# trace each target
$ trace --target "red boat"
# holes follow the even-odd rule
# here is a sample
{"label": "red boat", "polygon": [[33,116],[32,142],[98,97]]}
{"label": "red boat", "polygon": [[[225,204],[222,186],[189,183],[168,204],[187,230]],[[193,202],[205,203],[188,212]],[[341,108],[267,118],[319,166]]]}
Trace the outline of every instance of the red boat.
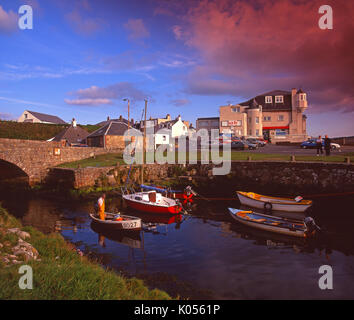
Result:
{"label": "red boat", "polygon": [[159,186],[151,185],[153,186],[145,185],[140,185],[140,187],[144,190],[153,190],[158,192],[164,195],[169,198],[176,199],[182,199],[184,204],[188,202],[193,202],[193,197],[197,194],[190,188],[192,187],[188,186],[182,191],[183,190],[173,190],[169,188]]}
{"label": "red boat", "polygon": [[182,207],[176,200],[162,196],[162,194],[155,191],[149,191],[145,192],[139,192],[128,194],[123,194],[122,196],[128,206],[134,209],[145,212],[163,214],[176,214],[181,213]]}

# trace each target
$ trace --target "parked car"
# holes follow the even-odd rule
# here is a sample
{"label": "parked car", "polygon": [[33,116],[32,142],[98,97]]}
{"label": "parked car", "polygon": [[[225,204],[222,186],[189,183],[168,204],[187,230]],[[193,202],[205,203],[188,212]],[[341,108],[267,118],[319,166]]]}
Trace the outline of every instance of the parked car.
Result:
{"label": "parked car", "polygon": [[233,141],[231,144],[231,149],[246,150],[253,150],[257,149],[258,146],[254,144],[252,144],[244,140],[240,140],[238,141]]}
{"label": "parked car", "polygon": [[[301,143],[301,148],[306,149],[313,149],[317,148],[317,144],[316,139],[308,139],[308,140]],[[341,146],[340,145],[335,143],[331,143],[331,149],[334,150],[340,150]],[[324,148],[324,139],[322,139],[322,145]]]}
{"label": "parked car", "polygon": [[246,139],[246,141],[252,144],[255,144],[259,146],[259,147],[263,147],[267,144],[265,142],[258,139],[253,138],[250,138]]}

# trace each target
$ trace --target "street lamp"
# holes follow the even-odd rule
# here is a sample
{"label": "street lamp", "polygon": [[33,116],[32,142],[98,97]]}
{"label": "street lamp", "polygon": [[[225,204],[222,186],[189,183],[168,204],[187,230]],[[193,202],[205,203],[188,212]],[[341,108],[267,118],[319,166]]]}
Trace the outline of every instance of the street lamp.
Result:
{"label": "street lamp", "polygon": [[128,103],[128,130],[130,127],[130,112],[129,114],[130,110],[130,100],[128,98],[124,98],[123,101],[127,101]]}

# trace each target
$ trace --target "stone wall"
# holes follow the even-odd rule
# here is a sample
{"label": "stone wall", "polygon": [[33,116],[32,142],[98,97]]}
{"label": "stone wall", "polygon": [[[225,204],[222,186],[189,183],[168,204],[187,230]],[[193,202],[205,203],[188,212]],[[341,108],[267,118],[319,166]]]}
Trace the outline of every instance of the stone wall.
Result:
{"label": "stone wall", "polygon": [[25,172],[29,177],[30,184],[34,184],[38,182],[42,182],[47,174],[47,168],[55,166],[67,162],[75,161],[105,153],[108,151],[101,148],[69,147],[62,146],[60,142],[35,141],[31,140],[5,139],[0,139],[0,159],[11,163],[17,166]]}
{"label": "stone wall", "polygon": [[[229,174],[225,176],[212,176],[213,165],[162,165],[154,164],[145,166],[144,177],[144,182],[147,183],[168,178],[189,177],[200,186],[210,192],[223,194],[228,193],[233,195],[235,190],[252,190],[260,192],[276,192],[280,194],[290,194],[294,193],[305,194],[311,194],[317,192],[345,192],[354,190],[354,164],[312,163],[272,162],[248,161],[235,161]],[[52,168],[47,177],[51,176],[52,183],[62,184],[70,188],[80,188],[102,183],[110,185],[124,185],[130,166],[122,165],[117,167],[70,169]],[[131,171],[130,180],[140,183],[141,166],[133,166]],[[191,182],[187,179],[187,183]]]}

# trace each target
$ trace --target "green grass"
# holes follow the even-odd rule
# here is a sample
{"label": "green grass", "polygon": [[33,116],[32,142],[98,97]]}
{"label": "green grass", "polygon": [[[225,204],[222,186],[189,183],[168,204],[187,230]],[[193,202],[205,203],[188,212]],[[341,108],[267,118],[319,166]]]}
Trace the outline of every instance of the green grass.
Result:
{"label": "green grass", "polygon": [[[18,139],[31,140],[47,140],[55,136],[63,130],[69,126],[69,124],[58,125],[58,124],[27,123],[21,123],[14,121],[0,121],[0,138]],[[100,126],[92,125],[79,125],[90,133],[98,129]]]}
{"label": "green grass", "polygon": [[112,271],[106,270],[98,264],[78,255],[74,248],[67,243],[60,234],[45,235],[31,227],[22,227],[18,221],[7,213],[4,209],[0,207],[0,242],[5,242],[5,236],[3,231],[7,228],[16,227],[20,227],[31,234],[31,239],[26,241],[31,243],[38,251],[40,255],[41,261],[26,262],[33,268],[33,290],[21,290],[17,284],[21,275],[17,272],[20,265],[16,265],[9,267],[0,267],[0,299],[9,299],[13,300],[22,299],[32,299],[41,300],[48,299],[52,300],[61,299],[75,300],[104,299],[125,300],[146,299],[150,300],[155,299],[163,300],[170,299],[169,295],[164,292],[157,289],[151,290],[147,288],[141,280],[133,278],[129,279],[123,277]]}
{"label": "green grass", "polygon": [[90,167],[106,167],[113,166],[117,165],[117,163],[121,164],[125,164],[124,162],[122,153],[109,153],[107,154],[99,155],[94,158],[93,157],[72,162],[59,165],[58,167],[67,168],[77,168],[79,165],[81,168]]}
{"label": "green grass", "polygon": [[[123,165],[126,164],[123,159],[123,155],[120,153],[110,153],[106,154],[100,155],[94,158],[90,158],[68,163],[61,164],[57,167],[70,168],[78,168],[79,165],[81,168],[90,167],[103,167],[114,166],[118,163]],[[231,160],[236,161],[246,161],[250,157],[252,161],[291,161],[291,154],[274,154],[250,152],[231,151]],[[352,164],[354,161],[354,152],[348,153],[332,155],[328,157],[324,156],[308,155],[296,155],[294,160],[301,162],[332,162],[341,163],[345,162],[345,157],[350,157]],[[184,155],[188,162],[189,156],[190,158],[190,153],[186,152]],[[197,159],[200,160],[201,158],[201,154],[199,151],[197,154]],[[177,163],[178,158],[177,153],[175,158]],[[209,161],[211,158],[211,154],[209,154]],[[221,158],[222,152],[221,151],[220,156]]]}

